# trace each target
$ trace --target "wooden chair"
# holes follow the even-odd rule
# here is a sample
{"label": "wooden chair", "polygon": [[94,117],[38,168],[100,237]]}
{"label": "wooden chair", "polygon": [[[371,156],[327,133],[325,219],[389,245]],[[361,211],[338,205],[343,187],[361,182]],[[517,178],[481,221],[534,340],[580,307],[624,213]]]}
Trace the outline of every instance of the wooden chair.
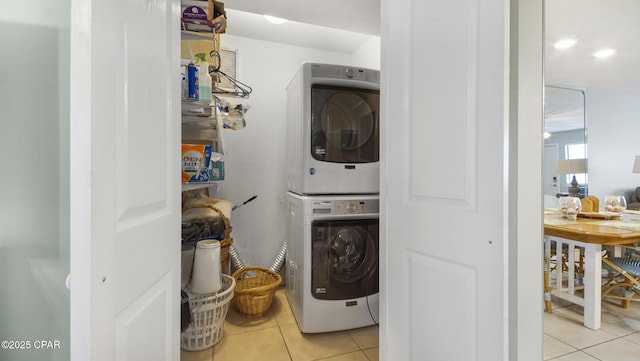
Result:
{"label": "wooden chair", "polygon": [[[640,248],[637,244],[635,248],[630,248],[624,256],[620,257],[603,257],[602,261],[603,268],[617,273],[613,277],[603,284],[602,298],[609,298],[622,300],[621,307],[628,308],[631,301],[639,302],[640,298],[632,298],[636,294],[640,295]],[[622,288],[622,295],[618,294],[613,294],[612,291],[616,290]]]}

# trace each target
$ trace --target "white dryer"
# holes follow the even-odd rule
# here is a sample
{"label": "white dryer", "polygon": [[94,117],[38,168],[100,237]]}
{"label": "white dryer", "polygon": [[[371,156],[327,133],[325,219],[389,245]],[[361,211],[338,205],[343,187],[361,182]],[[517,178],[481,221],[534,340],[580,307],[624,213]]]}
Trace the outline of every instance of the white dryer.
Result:
{"label": "white dryer", "polygon": [[377,195],[303,196],[288,192],[288,201],[290,214],[287,243],[287,269],[285,275],[288,299],[300,330],[304,333],[328,332],[363,327],[378,323],[379,297],[379,200]]}
{"label": "white dryer", "polygon": [[379,89],[380,71],[339,65],[304,63],[287,87],[287,172],[288,190],[298,194],[379,194],[379,132],[380,128],[379,105]]}

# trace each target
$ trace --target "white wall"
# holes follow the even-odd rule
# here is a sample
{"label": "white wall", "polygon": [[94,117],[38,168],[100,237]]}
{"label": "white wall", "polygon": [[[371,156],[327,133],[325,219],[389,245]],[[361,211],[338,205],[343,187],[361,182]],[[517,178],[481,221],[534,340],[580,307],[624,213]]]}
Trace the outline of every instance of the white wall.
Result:
{"label": "white wall", "polygon": [[602,198],[608,194],[623,194],[628,196],[640,183],[640,174],[631,173],[635,156],[640,154],[640,97],[594,89],[588,89],[587,94],[587,117],[589,172],[589,194]]}
{"label": "white wall", "polygon": [[230,200],[235,204],[242,203],[253,195],[258,195],[257,199],[233,212],[231,221],[234,244],[245,264],[270,267],[286,235],[287,214],[286,209],[285,147],[286,137],[286,87],[293,76],[303,62],[319,62],[349,65],[380,69],[380,38],[374,37],[352,54],[325,51],[245,38],[224,34],[221,38],[221,48],[238,49],[238,80],[252,87],[253,91],[248,101],[251,107],[246,116],[247,125],[245,129],[235,131],[225,130],[224,135],[228,151],[225,167],[225,181],[221,182],[216,197]]}
{"label": "white wall", "polygon": [[379,37],[371,37],[368,41],[363,44],[360,48],[353,53],[352,62],[355,65],[362,67],[373,69],[380,69],[380,62],[381,46]]}
{"label": "white wall", "polygon": [[[58,360],[69,360],[69,293],[64,287],[64,280],[69,271],[69,137],[69,1],[62,1],[50,6],[41,1],[35,3],[6,4],[12,8],[0,14],[0,91],[0,167],[4,170],[0,180],[0,290],[0,340],[61,340],[61,349],[43,350],[32,349],[15,352],[0,350],[0,358],[4,361],[35,359]],[[52,7],[58,8],[49,19],[41,10]]]}

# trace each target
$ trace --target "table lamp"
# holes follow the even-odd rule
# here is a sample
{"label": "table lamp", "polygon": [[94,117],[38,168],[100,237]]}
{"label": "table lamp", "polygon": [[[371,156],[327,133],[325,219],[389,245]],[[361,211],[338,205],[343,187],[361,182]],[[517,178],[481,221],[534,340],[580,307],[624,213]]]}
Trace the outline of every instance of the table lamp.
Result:
{"label": "table lamp", "polygon": [[635,156],[634,164],[633,167],[632,172],[635,173],[640,173],[640,156]]}
{"label": "table lamp", "polygon": [[[574,159],[558,160],[558,174],[573,174],[573,178],[571,182],[571,186],[568,188],[569,196],[575,197],[579,197],[579,192],[578,183],[575,175],[585,173],[587,172],[587,159],[583,158],[579,159]],[[636,159],[637,162],[640,162],[637,158]]]}

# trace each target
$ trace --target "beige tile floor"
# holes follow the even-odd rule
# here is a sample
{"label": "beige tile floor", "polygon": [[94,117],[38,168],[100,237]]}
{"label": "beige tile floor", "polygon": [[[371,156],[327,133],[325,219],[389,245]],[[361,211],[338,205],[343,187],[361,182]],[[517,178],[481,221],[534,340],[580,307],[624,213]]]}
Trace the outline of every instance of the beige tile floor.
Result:
{"label": "beige tile floor", "polygon": [[317,334],[304,334],[300,333],[286,297],[284,287],[277,290],[270,312],[261,317],[251,318],[240,313],[232,306],[227,315],[223,329],[223,337],[214,347],[203,351],[193,352],[181,350],[181,361],[314,361],[318,360],[329,361],[378,361],[378,326],[373,326],[345,331]]}
{"label": "beige tile floor", "polygon": [[[197,352],[181,351],[181,361],[369,361],[378,360],[378,326],[373,326],[352,330],[320,334],[300,334],[283,289],[277,291],[271,310],[264,317],[250,318],[241,314],[231,306],[225,322],[223,337],[219,343],[212,348]],[[544,360],[565,361],[640,361],[640,304],[634,301],[629,308],[625,309],[612,300],[602,300],[602,326],[600,330],[595,331],[582,326],[583,308],[561,300],[553,299],[553,313],[544,313]]]}
{"label": "beige tile floor", "polygon": [[640,304],[633,301],[628,309],[622,308],[619,302],[611,299],[602,300],[602,324],[600,330],[592,330],[583,326],[583,308],[579,306],[552,297],[553,308],[552,313],[544,313],[544,360],[567,361],[640,361]]}

